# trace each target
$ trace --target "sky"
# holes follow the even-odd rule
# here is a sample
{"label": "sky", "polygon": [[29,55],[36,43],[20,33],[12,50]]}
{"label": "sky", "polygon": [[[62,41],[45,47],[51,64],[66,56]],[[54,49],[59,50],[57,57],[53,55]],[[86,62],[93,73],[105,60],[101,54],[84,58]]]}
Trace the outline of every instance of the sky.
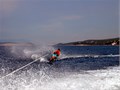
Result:
{"label": "sky", "polygon": [[80,41],[90,39],[102,39],[118,37],[119,35],[119,0],[0,0],[0,41],[13,41],[18,42],[20,41],[29,42],[44,43],[49,44],[62,43],[76,41]]}

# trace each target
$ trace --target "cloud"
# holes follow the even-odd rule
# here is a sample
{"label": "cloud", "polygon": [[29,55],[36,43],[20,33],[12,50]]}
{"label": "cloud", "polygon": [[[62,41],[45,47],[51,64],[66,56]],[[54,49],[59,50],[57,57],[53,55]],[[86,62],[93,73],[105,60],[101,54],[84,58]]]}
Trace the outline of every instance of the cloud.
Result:
{"label": "cloud", "polygon": [[64,16],[64,19],[69,20],[73,20],[80,19],[82,17],[78,15],[71,15],[69,16]]}
{"label": "cloud", "polygon": [[20,0],[0,0],[0,13],[4,13],[6,15],[14,11],[17,7]]}
{"label": "cloud", "polygon": [[[32,24],[32,29],[30,26],[30,29],[28,26],[27,30],[29,28],[29,29],[40,30],[44,32],[48,32],[46,31],[51,32],[58,32],[59,30],[62,31],[66,28],[65,27],[66,23],[64,23],[68,20],[76,20],[81,19],[81,16],[77,15],[70,15],[66,16],[63,16],[51,18],[46,21],[43,22],[45,23],[38,22],[40,23]],[[68,24],[69,24],[69,23],[68,22]]]}
{"label": "cloud", "polygon": [[63,26],[62,22],[57,22],[55,23],[50,23],[46,25],[44,25],[42,26],[43,30],[52,31],[54,31],[61,28],[62,26],[63,28]]}
{"label": "cloud", "polygon": [[66,16],[54,18],[52,20],[48,21],[48,23],[44,25],[40,26],[45,30],[50,31],[54,31],[59,29],[63,29],[64,27],[64,22],[67,20],[77,20],[81,18],[81,16],[77,15],[68,15],[70,16]]}

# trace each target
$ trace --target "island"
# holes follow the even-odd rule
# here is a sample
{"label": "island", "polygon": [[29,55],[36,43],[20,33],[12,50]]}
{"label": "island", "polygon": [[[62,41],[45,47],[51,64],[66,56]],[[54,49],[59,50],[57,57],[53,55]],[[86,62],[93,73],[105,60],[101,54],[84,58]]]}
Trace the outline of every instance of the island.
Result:
{"label": "island", "polygon": [[93,39],[81,41],[72,42],[66,43],[59,43],[55,45],[68,45],[66,46],[70,45],[73,46],[71,45],[78,46],[82,46],[95,45],[119,45],[120,39],[120,38],[112,38],[108,39]]}

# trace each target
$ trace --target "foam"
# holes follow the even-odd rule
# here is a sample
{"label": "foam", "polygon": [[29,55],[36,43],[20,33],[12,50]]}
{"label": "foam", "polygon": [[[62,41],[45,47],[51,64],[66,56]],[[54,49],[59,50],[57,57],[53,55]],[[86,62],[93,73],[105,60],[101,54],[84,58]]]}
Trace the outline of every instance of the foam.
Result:
{"label": "foam", "polygon": [[120,55],[119,54],[115,55],[109,54],[111,55],[97,55],[87,54],[89,55],[85,54],[87,55],[63,55],[59,58],[61,59],[72,58],[78,58],[87,57],[98,58],[103,57],[101,58],[110,57],[120,57]]}
{"label": "foam", "polygon": [[55,78],[51,77],[44,72],[48,68],[44,68],[44,70],[37,71],[36,73],[31,69],[24,72],[20,73],[22,74],[16,75],[15,74],[10,77],[3,80],[0,80],[0,88],[2,88],[2,90],[120,90],[120,67],[115,67],[113,68],[109,68],[105,70],[99,70],[89,71],[82,73],[81,72],[77,73],[68,73],[61,77],[57,78]]}

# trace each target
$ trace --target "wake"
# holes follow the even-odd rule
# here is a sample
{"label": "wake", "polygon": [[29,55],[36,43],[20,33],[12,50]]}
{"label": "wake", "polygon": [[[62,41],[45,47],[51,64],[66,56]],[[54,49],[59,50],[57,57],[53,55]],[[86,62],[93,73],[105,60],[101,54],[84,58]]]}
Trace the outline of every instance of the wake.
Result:
{"label": "wake", "polygon": [[[93,54],[89,55],[91,54],[87,55],[66,55],[62,54],[57,60],[56,58],[56,61],[61,60],[67,60],[71,59],[69,60],[73,59],[74,60],[78,58],[109,58],[116,57],[120,57],[119,53],[118,55],[111,55],[113,54],[107,55],[91,55]],[[50,56],[52,55],[48,54],[44,57],[42,57],[42,56],[37,54],[33,54],[32,56],[31,54],[31,58],[34,60],[38,59],[40,63],[41,62],[49,62]],[[44,56],[44,55],[43,54],[43,56]]]}
{"label": "wake", "polygon": [[75,58],[82,58],[86,57],[91,58],[99,58],[112,57],[120,57],[119,53],[118,55],[111,55],[113,54],[107,55],[92,55],[88,54],[90,55],[65,55],[60,58],[60,59],[64,59]]}

